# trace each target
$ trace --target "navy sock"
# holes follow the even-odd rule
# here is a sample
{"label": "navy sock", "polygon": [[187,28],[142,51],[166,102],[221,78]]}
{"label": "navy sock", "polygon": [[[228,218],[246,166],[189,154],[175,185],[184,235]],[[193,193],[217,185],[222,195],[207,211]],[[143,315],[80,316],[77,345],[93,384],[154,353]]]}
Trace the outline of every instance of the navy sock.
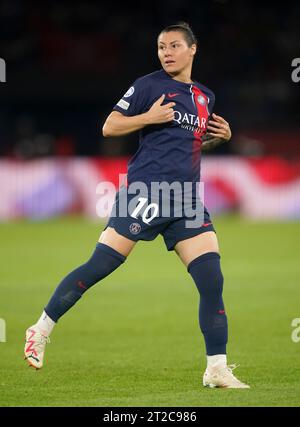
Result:
{"label": "navy sock", "polygon": [[112,248],[102,243],[98,243],[94,252],[91,257],[87,262],[70,273],[63,279],[56,289],[45,310],[47,314],[53,321],[57,322],[59,318],[71,308],[81,297],[87,289],[111,273],[125,261],[126,257],[121,254]]}
{"label": "navy sock", "polygon": [[225,312],[222,296],[223,286],[223,277],[220,266],[220,256],[215,252],[209,252],[193,260],[188,266],[188,270],[195,282],[200,295],[199,314],[199,320],[200,328],[204,336],[207,355],[226,354],[226,346],[228,339],[228,331],[227,318]]}

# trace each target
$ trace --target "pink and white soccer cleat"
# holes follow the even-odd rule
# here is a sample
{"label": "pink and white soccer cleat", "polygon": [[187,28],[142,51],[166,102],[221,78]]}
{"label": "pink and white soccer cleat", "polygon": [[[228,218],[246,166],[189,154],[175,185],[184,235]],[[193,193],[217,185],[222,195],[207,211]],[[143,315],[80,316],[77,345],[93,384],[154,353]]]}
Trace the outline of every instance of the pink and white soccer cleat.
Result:
{"label": "pink and white soccer cleat", "polygon": [[49,337],[46,337],[40,333],[35,324],[26,330],[26,335],[25,342],[26,340],[24,351],[25,356],[24,359],[27,360],[28,364],[36,369],[42,368],[43,364],[44,355],[45,349],[46,344],[50,342]]}

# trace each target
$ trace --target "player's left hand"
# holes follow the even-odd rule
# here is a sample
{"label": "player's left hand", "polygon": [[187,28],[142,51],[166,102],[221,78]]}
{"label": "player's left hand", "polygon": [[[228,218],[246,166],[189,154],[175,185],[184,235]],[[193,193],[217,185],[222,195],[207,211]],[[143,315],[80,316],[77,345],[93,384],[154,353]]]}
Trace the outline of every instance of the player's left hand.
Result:
{"label": "player's left hand", "polygon": [[207,128],[207,133],[212,136],[216,138],[219,138],[226,141],[230,140],[230,139],[232,135],[230,127],[228,122],[223,118],[214,113],[212,114],[213,120],[209,120]]}

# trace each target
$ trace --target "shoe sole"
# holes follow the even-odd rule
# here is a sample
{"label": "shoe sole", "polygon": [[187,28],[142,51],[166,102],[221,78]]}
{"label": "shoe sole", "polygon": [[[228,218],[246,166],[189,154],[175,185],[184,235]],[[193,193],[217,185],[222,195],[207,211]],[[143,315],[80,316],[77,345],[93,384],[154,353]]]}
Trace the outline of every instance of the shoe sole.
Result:
{"label": "shoe sole", "polygon": [[230,389],[250,389],[250,385],[249,387],[234,387],[218,386],[217,385],[210,383],[203,383],[203,386],[209,388],[213,388]]}

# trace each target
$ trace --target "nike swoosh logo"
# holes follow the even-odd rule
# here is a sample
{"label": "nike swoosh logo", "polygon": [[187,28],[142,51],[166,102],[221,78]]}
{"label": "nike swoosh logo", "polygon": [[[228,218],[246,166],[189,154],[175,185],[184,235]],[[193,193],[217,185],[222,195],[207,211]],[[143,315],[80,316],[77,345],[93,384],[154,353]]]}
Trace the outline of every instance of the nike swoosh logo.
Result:
{"label": "nike swoosh logo", "polygon": [[173,94],[169,93],[168,92],[168,97],[171,98],[175,97],[176,96],[180,94],[177,93],[171,93]]}
{"label": "nike swoosh logo", "polygon": [[211,222],[204,224],[201,226],[206,227],[212,224]]}

